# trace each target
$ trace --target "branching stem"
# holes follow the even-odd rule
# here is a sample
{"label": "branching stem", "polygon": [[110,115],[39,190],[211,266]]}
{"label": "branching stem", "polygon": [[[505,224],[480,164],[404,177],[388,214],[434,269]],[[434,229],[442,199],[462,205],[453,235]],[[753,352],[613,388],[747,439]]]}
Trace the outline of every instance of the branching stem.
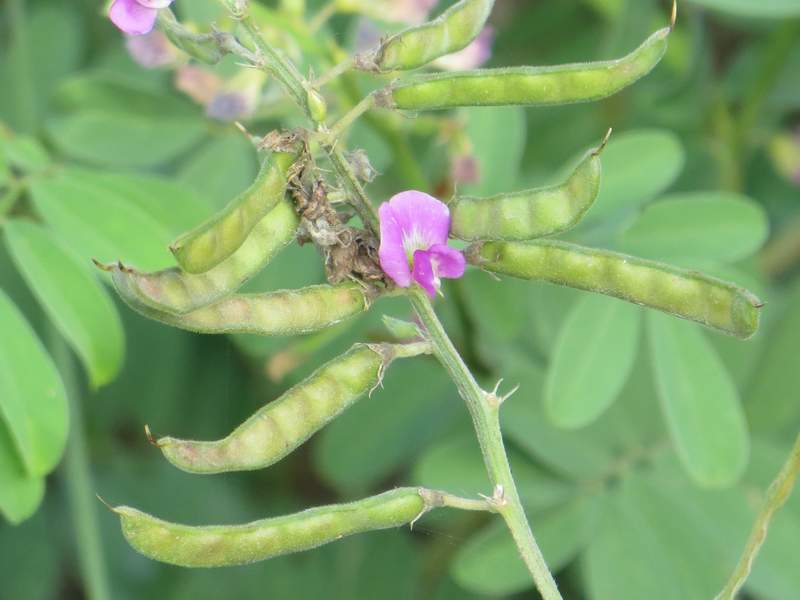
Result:
{"label": "branching stem", "polygon": [[488,396],[480,387],[447,335],[429,300],[421,290],[413,289],[409,294],[409,298],[433,345],[435,354],[456,385],[470,412],[488,473],[495,490],[493,501],[496,511],[503,517],[530,572],[544,600],[562,600],[561,595],[532,533],[519,497],[506,454],[499,423],[499,406],[488,401]]}

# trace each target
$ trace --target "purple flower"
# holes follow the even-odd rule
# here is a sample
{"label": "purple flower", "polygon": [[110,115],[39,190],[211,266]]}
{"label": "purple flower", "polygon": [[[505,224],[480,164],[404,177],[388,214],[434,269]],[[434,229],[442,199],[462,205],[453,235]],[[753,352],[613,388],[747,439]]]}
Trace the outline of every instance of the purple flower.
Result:
{"label": "purple flower", "polygon": [[379,256],[382,269],[399,287],[408,288],[416,281],[432,298],[436,296],[441,284],[440,278],[460,278],[465,272],[465,260],[461,252],[447,246],[450,223],[450,213],[446,205],[430,195],[417,191],[406,191],[393,196],[389,201],[382,204],[379,209],[381,236]]}
{"label": "purple flower", "polygon": [[109,11],[109,18],[122,31],[130,35],[143,35],[149,33],[153,29],[157,16],[158,9],[167,8],[174,0],[114,0]]}

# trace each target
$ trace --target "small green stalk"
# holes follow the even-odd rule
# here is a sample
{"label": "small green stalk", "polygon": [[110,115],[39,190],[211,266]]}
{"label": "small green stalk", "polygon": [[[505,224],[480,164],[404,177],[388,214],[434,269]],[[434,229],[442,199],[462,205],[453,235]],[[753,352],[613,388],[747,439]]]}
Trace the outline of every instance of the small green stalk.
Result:
{"label": "small green stalk", "polygon": [[96,511],[96,502],[83,426],[83,419],[75,371],[74,360],[65,342],[54,328],[50,332],[52,354],[61,374],[66,389],[70,407],[70,435],[66,450],[64,465],[65,470],[64,477],[77,547],[78,560],[88,600],[106,600],[111,598],[110,590]]}
{"label": "small green stalk", "polygon": [[800,472],[800,436],[798,436],[787,460],[779,473],[768,489],[767,496],[761,509],[756,518],[753,528],[742,555],[730,578],[721,592],[717,595],[715,600],[733,600],[746,581],[750,573],[754,562],[766,538],[770,522],[779,509],[785,504],[792,492],[795,483]]}
{"label": "small green stalk", "polygon": [[482,390],[456,350],[435,313],[429,300],[420,289],[413,289],[408,296],[418,316],[426,329],[436,355],[456,385],[470,412],[488,473],[495,490],[491,502],[496,512],[503,517],[516,543],[520,553],[544,600],[562,600],[561,595],[531,530],[518,494],[505,451],[499,420],[499,410],[502,399],[493,394],[488,394]]}

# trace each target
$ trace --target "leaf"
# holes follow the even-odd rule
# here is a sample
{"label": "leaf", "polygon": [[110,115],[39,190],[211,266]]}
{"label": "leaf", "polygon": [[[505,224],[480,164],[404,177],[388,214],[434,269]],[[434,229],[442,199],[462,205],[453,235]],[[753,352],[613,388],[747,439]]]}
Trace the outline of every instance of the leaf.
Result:
{"label": "leaf", "polygon": [[548,371],[545,386],[545,409],[550,420],[558,426],[567,429],[581,428],[596,420],[613,402],[623,387],[633,366],[639,345],[641,325],[641,309],[618,300],[590,294],[585,296],[571,312],[559,335]]}
{"label": "leaf", "polygon": [[[533,584],[529,573],[505,524],[501,521],[492,525],[472,538],[459,551],[451,568],[451,573],[455,580],[467,590],[491,595],[511,594],[530,588]],[[586,543],[590,532],[590,516],[593,511],[595,498],[574,500],[554,510],[539,514],[532,515],[530,519],[536,539],[541,548],[548,566],[552,572],[560,570],[576,556]]]}
{"label": "leaf", "polygon": [[733,15],[744,17],[785,18],[796,16],[800,16],[800,4],[795,0],[764,0],[757,2],[750,0],[689,0],[694,4],[729,13]]}
{"label": "leaf", "polygon": [[100,171],[72,169],[70,174],[74,181],[90,186],[97,186],[106,190],[113,196],[139,208],[156,222],[176,235],[192,228],[209,217],[214,211],[209,201],[187,185],[160,176],[139,174],[111,173]]}
{"label": "leaf", "polygon": [[800,287],[790,297],[785,311],[770,327],[765,333],[766,341],[766,348],[757,365],[750,385],[745,396],[748,419],[754,429],[771,433],[794,433],[800,420],[800,404],[797,400],[797,391],[800,387],[800,371],[797,367],[797,360],[800,355]]}
{"label": "leaf", "polygon": [[608,506],[603,527],[594,535],[585,558],[585,567],[588,596],[596,600],[684,600],[690,598],[711,598],[720,590],[734,563],[736,553],[744,542],[749,513],[745,495],[738,490],[719,492],[700,491],[688,484],[676,467],[666,470],[660,469],[658,473],[629,473]]}
{"label": "leaf", "polygon": [[185,184],[212,201],[213,205],[221,207],[249,186],[256,176],[257,166],[256,154],[251,143],[238,133],[212,137],[187,158],[180,168],[178,178]]}
{"label": "leaf", "polygon": [[[422,451],[427,444],[437,438],[463,408],[454,389],[439,366],[431,360],[414,359],[393,364],[387,372],[383,389],[377,389],[370,398],[364,398],[323,430],[312,449],[314,464],[325,479],[350,496],[365,492],[384,479],[411,457]],[[410,386],[411,382],[425,382],[424,386]]]}
{"label": "leaf", "polygon": [[66,395],[59,375],[52,361],[33,331],[12,301],[0,289],[0,330],[4,333],[0,338],[0,417],[8,428],[13,443],[28,474],[35,477],[47,474],[58,462],[64,449],[67,435],[68,415]]}
{"label": "leaf", "polygon": [[613,136],[602,155],[603,174],[599,196],[585,218],[585,224],[595,224],[610,218],[623,211],[638,207],[658,196],[672,185],[682,170],[685,162],[685,152],[679,139],[669,131],[652,129],[628,132]]}
{"label": "leaf", "polygon": [[41,503],[44,495],[44,479],[40,476],[32,476],[28,475],[17,457],[17,453],[5,424],[0,421],[0,513],[10,522],[15,525],[20,523],[32,515]]}
{"label": "leaf", "polygon": [[0,147],[4,153],[7,160],[10,165],[23,172],[28,172],[33,173],[40,172],[51,166],[51,158],[36,138],[24,135],[15,135],[1,141],[2,145]]}
{"label": "leaf", "polygon": [[646,362],[639,352],[639,357],[624,388],[615,404],[593,424],[579,431],[569,431],[557,428],[549,422],[543,410],[540,391],[544,384],[544,375],[537,366],[519,358],[504,365],[504,374],[508,382],[522,384],[519,392],[506,401],[500,414],[504,433],[522,449],[555,472],[573,480],[586,483],[606,478],[621,461],[627,461],[626,457],[646,452],[660,444],[664,434],[658,415],[654,389]]}
{"label": "leaf", "polygon": [[14,219],[4,225],[7,245],[17,267],[52,321],[62,333],[81,359],[88,373],[91,386],[97,388],[110,382],[120,370],[124,355],[124,333],[115,305],[104,288],[89,269],[88,263],[83,264],[76,259],[70,249],[55,239],[46,230],[31,222]]}
{"label": "leaf", "polygon": [[752,255],[762,246],[768,235],[768,224],[765,212],[760,206],[742,196],[725,192],[698,192],[670,196],[647,207],[633,224],[619,236],[619,243],[622,251],[647,258],[676,261],[688,258],[734,262]]}
{"label": "leaf", "polygon": [[86,172],[65,169],[52,178],[36,180],[31,185],[31,194],[35,206],[44,219],[79,256],[88,262],[92,257],[104,262],[110,262],[122,259],[143,270],[155,270],[175,264],[167,248],[172,238],[172,230],[158,222],[124,197],[110,192],[104,181],[86,177]]}
{"label": "leaf", "polygon": [[681,460],[694,480],[705,487],[727,487],[738,480],[747,464],[749,449],[748,431],[735,385],[714,349],[697,326],[651,311],[648,315],[648,329],[653,365],[660,402],[671,436]]}
{"label": "leaf", "polygon": [[206,133],[206,126],[202,120],[191,117],[176,117],[156,115],[142,116],[134,114],[83,111],[72,115],[55,118],[48,123],[48,132],[55,146],[68,157],[104,166],[123,167],[152,167],[168,163],[196,145]]}
{"label": "leaf", "polygon": [[482,196],[513,191],[518,177],[526,137],[525,112],[521,107],[509,107],[489,108],[484,107],[462,111],[467,120],[466,133],[472,143],[472,150],[478,162],[479,183],[465,186],[458,191],[471,195]]}

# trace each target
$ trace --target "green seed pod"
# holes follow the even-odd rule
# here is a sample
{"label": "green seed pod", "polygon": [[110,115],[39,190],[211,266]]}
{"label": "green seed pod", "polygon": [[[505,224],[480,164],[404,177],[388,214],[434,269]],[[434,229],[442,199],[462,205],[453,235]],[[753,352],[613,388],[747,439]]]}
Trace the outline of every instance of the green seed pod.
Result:
{"label": "green seed pod", "polygon": [[625,57],[613,61],[544,67],[522,67],[491,69],[424,75],[392,85],[377,94],[376,105],[392,108],[414,110],[433,110],[459,107],[515,105],[534,106],[559,105],[597,100],[615,94],[647,74],[659,63],[666,50],[670,27],[656,32],[637,49]]}
{"label": "green seed pod", "polygon": [[599,156],[606,142],[588,154],[564,183],[556,186],[482,198],[458,197],[451,202],[451,236],[466,241],[486,240],[528,240],[563,232],[575,226],[584,216],[596,199],[600,189],[601,164]]}
{"label": "green seed pod", "polygon": [[159,311],[178,314],[185,314],[210,304],[233,293],[248,280],[262,270],[278,252],[294,239],[299,220],[290,202],[284,199],[265,217],[259,222],[239,249],[226,259],[205,273],[193,274],[186,273],[175,267],[153,273],[144,273],[119,265],[110,266],[113,281],[120,293],[134,294],[137,302]]}
{"label": "green seed pod", "polygon": [[273,152],[263,163],[257,178],[250,187],[221,211],[203,224],[177,239],[170,248],[182,269],[190,273],[200,273],[208,271],[233,254],[243,243],[253,229],[277,204],[284,197],[287,186],[287,171],[296,158],[296,154],[287,152]]}
{"label": "green seed pod", "polygon": [[743,339],[752,336],[758,328],[759,310],[764,304],[750,292],[733,284],[695,272],[612,252],[587,248],[559,241],[539,241],[534,243],[490,242],[474,245],[467,250],[468,261],[488,271],[525,279],[535,279],[604,294],[665,312],[681,318],[687,319]]}
{"label": "green seed pod", "polygon": [[383,42],[368,57],[357,60],[357,64],[365,69],[380,72],[399,70],[410,70],[423,66],[440,57],[463,49],[476,38],[485,25],[494,4],[494,0],[461,0],[432,21],[406,30],[392,36]]}
{"label": "green seed pod", "polygon": [[157,310],[142,300],[137,289],[132,286],[132,278],[116,276],[114,282],[121,297],[133,309],[147,317],[181,329],[208,334],[223,334],[248,333],[262,335],[293,335],[317,331],[331,326],[364,311],[369,307],[370,299],[366,291],[359,285],[351,283],[334,286],[326,285],[311,286],[297,290],[284,290],[260,294],[246,294],[234,295],[183,315]]}
{"label": "green seed pod", "polygon": [[353,534],[397,527],[413,522],[429,508],[418,488],[398,488],[385,493],[350,503],[313,508],[291,515],[261,520],[238,526],[191,526],[169,523],[125,505],[111,509],[120,516],[123,535],[133,548],[148,558],[170,564],[187,567],[217,567],[249,564],[281,555],[308,550]]}
{"label": "green seed pod", "polygon": [[375,346],[356,344],[348,352],[324,365],[305,380],[284,393],[281,397],[263,407],[226,437],[217,441],[195,441],[164,437],[155,442],[169,461],[178,468],[187,472],[204,474],[259,469],[275,463],[293,451],[320,429],[380,383],[385,369],[395,356],[392,345]]}

